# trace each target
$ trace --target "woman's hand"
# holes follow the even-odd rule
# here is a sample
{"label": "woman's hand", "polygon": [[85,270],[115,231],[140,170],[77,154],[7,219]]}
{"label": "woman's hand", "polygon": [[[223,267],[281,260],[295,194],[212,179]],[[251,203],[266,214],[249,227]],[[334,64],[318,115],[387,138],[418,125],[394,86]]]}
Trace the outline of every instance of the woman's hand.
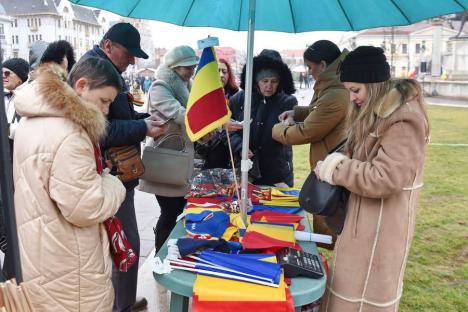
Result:
{"label": "woman's hand", "polygon": [[249,159],[253,157],[254,155],[254,153],[249,149],[248,153],[248,157]]}
{"label": "woman's hand", "polygon": [[243,129],[243,124],[236,121],[230,121],[225,124],[225,130],[226,128],[228,132],[234,132]]}
{"label": "woman's hand", "polygon": [[282,113],[278,116],[279,121],[285,124],[290,125],[294,124],[294,110],[289,110]]}
{"label": "woman's hand", "polygon": [[318,179],[321,180],[322,180],[320,175],[320,171],[323,163],[323,161],[318,161],[315,168],[314,167],[314,172]]}

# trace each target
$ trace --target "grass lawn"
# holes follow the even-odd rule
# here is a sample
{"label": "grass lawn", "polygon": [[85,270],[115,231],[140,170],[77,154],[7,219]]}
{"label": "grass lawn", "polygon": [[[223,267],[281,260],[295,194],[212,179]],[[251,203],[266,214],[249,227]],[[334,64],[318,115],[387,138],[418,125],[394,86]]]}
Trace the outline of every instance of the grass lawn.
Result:
{"label": "grass lawn", "polygon": [[[429,110],[431,122],[431,140],[433,144],[428,147],[425,169],[424,187],[421,194],[417,214],[415,233],[404,280],[404,291],[399,310],[404,312],[423,311],[468,311],[468,146],[448,146],[438,144],[468,144],[468,109],[447,107],[431,106]],[[310,146],[294,146],[294,165],[296,185],[301,185],[309,172],[308,150]]]}

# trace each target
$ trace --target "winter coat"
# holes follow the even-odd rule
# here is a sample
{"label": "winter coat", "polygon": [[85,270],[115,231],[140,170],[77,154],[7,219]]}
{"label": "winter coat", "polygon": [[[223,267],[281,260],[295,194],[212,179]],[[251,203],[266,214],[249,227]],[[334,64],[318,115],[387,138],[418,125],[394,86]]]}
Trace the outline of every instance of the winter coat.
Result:
{"label": "winter coat", "polygon": [[[113,147],[129,145],[133,145],[140,151],[140,143],[146,138],[147,127],[146,123],[143,119],[150,115],[139,113],[134,111],[133,103],[130,103],[127,94],[129,90],[123,78],[121,78],[123,88],[109,107],[109,112],[107,117],[108,123],[107,135],[101,143],[102,154],[105,155],[105,152],[108,148]],[[105,54],[98,46],[94,46],[92,50],[88,51],[83,57],[84,58],[92,56],[105,59],[112,63]],[[133,189],[138,185],[138,179],[123,183],[129,191]]]}
{"label": "winter coat", "polygon": [[14,106],[14,100],[16,93],[20,91],[23,87],[27,85],[27,83],[23,83],[10,93],[10,90],[4,90],[4,98],[5,110],[8,126],[8,134],[10,150],[10,156],[12,160],[14,138],[15,131],[19,123],[21,117],[17,113]]}
{"label": "winter coat", "polygon": [[94,147],[105,134],[106,120],[96,105],[86,102],[77,96],[74,90],[65,83],[66,74],[58,65],[50,63],[39,67],[36,71],[36,79],[17,94],[15,106],[22,119],[16,131],[14,151],[14,175],[16,218],[24,284],[30,294],[35,311],[53,312],[111,311],[114,297],[114,293],[111,281],[112,262],[109,253],[109,242],[102,222],[115,214],[125,197],[125,188],[117,178],[108,174],[97,175]]}
{"label": "winter coat", "polygon": [[[349,103],[349,94],[341,82],[339,76],[338,68],[342,61],[348,53],[345,49],[341,55],[320,74],[314,86],[314,95],[311,102],[308,107],[298,106],[294,107],[294,120],[298,123],[290,126],[282,123],[277,123],[273,128],[272,135],[274,139],[283,144],[290,144],[294,145],[305,144],[310,144],[309,155],[309,160],[311,169],[315,168],[317,162],[324,159],[333,148],[343,141],[346,135],[345,128],[347,110]],[[332,236],[334,241],[336,241],[336,233],[330,229],[325,221],[326,217],[314,215],[313,220],[313,224],[314,232]],[[318,246],[329,249],[333,249],[335,245],[322,244],[318,244]]]}
{"label": "winter coat", "polygon": [[339,65],[349,52],[345,50],[336,60],[327,67],[325,71],[320,74],[314,86],[314,95],[311,102],[308,107],[302,106],[296,106],[294,109],[294,120],[298,123],[290,126],[282,123],[278,123],[273,127],[272,135],[274,139],[283,144],[299,145],[304,144],[310,144],[309,159],[311,169],[315,168],[317,162],[324,159],[331,150],[344,140],[345,136],[345,122],[347,110],[349,103],[349,93],[341,83],[337,69]]}
{"label": "winter coat", "polygon": [[[194,151],[193,143],[188,138],[185,127],[185,116],[187,103],[191,84],[187,85],[174,71],[163,64],[158,69],[156,73],[156,79],[153,83],[149,91],[148,104],[149,112],[153,115],[157,115],[161,117],[165,120],[175,118],[169,122],[169,128],[167,132],[155,140],[151,138],[146,142],[145,146],[153,146],[164,140],[159,146],[172,149],[181,150],[181,140],[182,138],[185,149],[188,154],[189,169],[187,173],[187,183],[181,186],[151,182],[151,181],[141,179],[139,189],[142,191],[168,197],[178,197],[185,196],[190,189],[190,184],[193,173]],[[174,135],[178,137],[165,140],[165,138]]]}
{"label": "winter coat", "polygon": [[[295,91],[294,83],[291,72],[288,67],[282,60],[278,52],[271,50],[264,50],[261,54],[254,58],[253,63],[253,78],[260,71],[267,69],[274,69],[279,75],[279,82],[277,93],[270,97],[266,98],[260,94],[255,83],[252,87],[251,116],[249,149],[255,154],[253,160],[258,163],[261,178],[254,179],[253,183],[261,185],[272,185],[283,182],[291,186],[294,184],[292,159],[292,149],[290,145],[283,145],[272,139],[272,132],[273,125],[278,121],[278,116],[285,111],[293,109],[297,104],[297,99],[292,95]],[[245,92],[242,90],[230,98],[230,108],[232,112],[232,117],[234,120],[243,121],[244,117],[244,102]],[[233,153],[240,158],[242,149],[242,131],[237,131],[231,134]],[[245,65],[241,77],[241,88],[245,89],[246,69]]]}
{"label": "winter coat", "polygon": [[374,112],[383,119],[368,137],[364,144],[356,149],[351,159],[341,153],[333,153],[323,161],[319,174],[320,178],[332,184],[342,185],[351,191],[347,207],[347,214],[343,230],[336,243],[333,262],[328,279],[328,285],[320,311],[379,311],[397,311],[403,288],[403,279],[406,262],[413,234],[419,190],[422,186],[422,177],[427,137],[427,123],[423,112],[415,99],[400,106],[400,93],[394,88],[382,101]]}

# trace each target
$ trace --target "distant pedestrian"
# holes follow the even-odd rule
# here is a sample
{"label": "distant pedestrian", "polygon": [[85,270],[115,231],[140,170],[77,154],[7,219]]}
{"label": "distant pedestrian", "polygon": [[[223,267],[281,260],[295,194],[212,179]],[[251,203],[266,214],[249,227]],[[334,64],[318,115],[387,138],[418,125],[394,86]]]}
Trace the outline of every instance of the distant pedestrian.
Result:
{"label": "distant pedestrian", "polygon": [[299,75],[299,79],[300,89],[302,89],[302,86],[304,82],[304,73],[300,72]]}
{"label": "distant pedestrian", "polygon": [[106,131],[106,120],[104,114],[122,86],[117,72],[109,62],[95,58],[90,58],[74,66],[67,85],[65,71],[53,62],[42,65],[36,69],[36,79],[24,87],[14,100],[17,112],[24,117],[17,129],[14,157],[14,179],[15,191],[16,217],[23,278],[30,296],[31,303],[36,312],[67,311],[71,312],[90,311],[111,312],[114,297],[111,280],[110,245],[102,222],[114,215],[125,198],[125,189],[119,179],[107,173],[98,174],[96,154],[99,143]]}
{"label": "distant pedestrian", "polygon": [[145,77],[145,79],[143,83],[143,91],[145,94],[148,93],[150,86],[151,88],[152,81],[148,78],[150,77]]}

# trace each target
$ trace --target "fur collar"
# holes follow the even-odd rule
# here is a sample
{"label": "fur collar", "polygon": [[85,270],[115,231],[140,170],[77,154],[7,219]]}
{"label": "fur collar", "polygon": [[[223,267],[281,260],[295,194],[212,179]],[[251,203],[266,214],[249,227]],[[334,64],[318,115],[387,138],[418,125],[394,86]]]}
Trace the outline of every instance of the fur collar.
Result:
{"label": "fur collar", "polygon": [[106,118],[95,104],[85,101],[77,95],[75,91],[66,83],[66,73],[61,67],[54,63],[47,63],[39,67],[35,72],[35,80],[30,84],[25,92],[21,92],[18,96],[15,102],[15,106],[18,112],[21,116],[33,117],[38,116],[63,117],[68,119],[82,127],[87,133],[94,144],[98,144],[104,136],[106,132]]}
{"label": "fur collar", "polygon": [[399,91],[394,88],[389,91],[386,96],[382,98],[378,104],[374,109],[374,113],[381,118],[386,118],[392,114],[397,108],[401,106],[401,95]]}
{"label": "fur collar", "polygon": [[159,66],[155,75],[158,83],[164,84],[168,86],[172,92],[174,96],[179,102],[179,103],[185,107],[188,101],[189,93],[191,86],[191,81],[186,85],[183,80],[178,76],[176,72],[172,69],[163,64]]}

